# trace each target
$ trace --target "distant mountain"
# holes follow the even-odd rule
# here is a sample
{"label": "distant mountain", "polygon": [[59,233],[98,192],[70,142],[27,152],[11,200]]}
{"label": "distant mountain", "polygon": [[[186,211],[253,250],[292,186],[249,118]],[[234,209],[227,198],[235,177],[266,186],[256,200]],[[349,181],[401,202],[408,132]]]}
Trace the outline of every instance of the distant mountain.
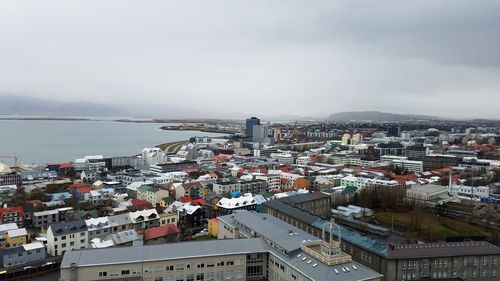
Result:
{"label": "distant mountain", "polygon": [[123,116],[128,114],[125,111],[111,106],[95,103],[81,102],[58,102],[45,99],[36,98],[13,95],[4,95],[0,97],[0,115],[47,115],[51,116],[55,115],[64,116]]}
{"label": "distant mountain", "polygon": [[420,120],[442,120],[443,118],[421,115],[413,115],[397,114],[375,111],[353,111],[351,112],[343,112],[331,114],[327,119],[333,121],[367,121],[380,122],[384,121],[395,122],[399,121]]}

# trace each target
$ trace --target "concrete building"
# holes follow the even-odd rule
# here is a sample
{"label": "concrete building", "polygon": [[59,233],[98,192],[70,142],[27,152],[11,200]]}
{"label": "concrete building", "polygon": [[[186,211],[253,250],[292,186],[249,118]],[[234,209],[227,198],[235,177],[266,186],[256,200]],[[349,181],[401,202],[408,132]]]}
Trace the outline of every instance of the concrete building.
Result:
{"label": "concrete building", "polygon": [[395,167],[399,167],[409,172],[415,173],[419,173],[423,172],[423,163],[422,161],[408,160],[393,160],[392,162]]}
{"label": "concrete building", "polygon": [[262,180],[266,181],[267,186],[267,190],[268,192],[272,190],[279,189],[281,184],[281,179],[280,175],[276,174],[266,174],[262,175],[258,175],[254,178],[258,180]]}
{"label": "concrete building", "polygon": [[12,207],[4,208],[0,209],[0,224],[15,223],[19,226],[17,227],[22,227],[24,223],[25,215],[25,213],[22,207],[16,206],[17,207]]}
{"label": "concrete building", "polygon": [[460,197],[458,198],[476,200],[478,201],[484,198],[484,199],[488,199],[489,197],[489,187],[487,186],[478,186],[476,187],[460,185],[450,185],[448,191],[450,195],[454,195]]}
{"label": "concrete building", "polygon": [[50,225],[47,231],[47,253],[52,256],[56,256],[63,255],[65,252],[89,247],[88,230],[87,226],[84,220],[76,220],[78,221],[61,222]]}
{"label": "concrete building", "polygon": [[406,200],[417,205],[433,207],[438,204],[453,200],[458,197],[448,196],[448,187],[437,185],[429,184],[427,185],[423,185],[413,186],[406,190]]}
{"label": "concrete building", "polygon": [[[500,280],[497,274],[500,269],[500,248],[488,242],[454,242],[407,244],[394,245],[381,237],[358,232],[352,229],[341,226],[342,250],[351,255],[354,260],[384,275],[381,280],[388,281],[414,280],[460,278],[450,280],[463,280],[467,281],[484,280]],[[275,217],[317,237],[321,237],[323,226],[329,222],[311,214],[275,200],[270,200],[273,204],[272,208],[266,207],[266,212]]]}
{"label": "concrete building", "polygon": [[345,146],[349,145],[350,143],[351,135],[349,134],[344,134],[342,137],[342,139],[341,144]]}
{"label": "concrete building", "polygon": [[234,211],[243,209],[246,210],[256,210],[256,201],[250,193],[247,193],[243,195],[236,198],[222,198],[216,203],[217,211],[218,215],[225,215],[233,213]]}
{"label": "concrete building", "polygon": [[[348,255],[340,251],[336,242],[330,239],[328,244],[289,225],[285,228],[277,227],[272,223],[260,224],[266,220],[258,216],[253,232],[244,225],[238,228],[238,233],[247,238],[166,244],[151,246],[134,247],[132,251],[125,247],[94,250],[84,250],[65,253],[61,266],[61,281],[77,281],[106,279],[153,280],[278,280],[284,281],[301,280],[328,280],[332,278],[339,281],[356,280],[379,281],[381,275],[351,260]],[[265,218],[273,219],[269,215]]]}
{"label": "concrete building", "polygon": [[213,192],[217,194],[221,194],[225,193],[234,192],[247,193],[256,194],[267,191],[268,187],[267,186],[267,181],[258,179],[254,180],[237,182],[224,182],[213,184]]}
{"label": "concrete building", "polygon": [[51,224],[56,223],[60,221],[59,211],[57,209],[53,210],[50,210],[38,212],[34,212],[32,216],[33,227],[40,227],[47,226]]}

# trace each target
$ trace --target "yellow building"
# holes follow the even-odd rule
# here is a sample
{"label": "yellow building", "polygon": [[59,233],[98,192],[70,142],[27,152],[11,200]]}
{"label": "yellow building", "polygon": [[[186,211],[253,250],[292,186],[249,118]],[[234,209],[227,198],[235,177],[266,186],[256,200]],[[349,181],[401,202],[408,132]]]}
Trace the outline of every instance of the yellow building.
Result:
{"label": "yellow building", "polygon": [[167,197],[163,197],[160,201],[159,203],[160,207],[165,208],[167,208],[176,200],[169,196]]}
{"label": "yellow building", "polygon": [[27,243],[27,232],[25,228],[21,228],[19,229],[9,230],[6,235],[5,240],[6,244],[10,246],[11,247],[16,246],[23,245]]}
{"label": "yellow building", "polygon": [[216,237],[218,236],[219,226],[219,222],[217,218],[213,218],[215,219],[208,219],[208,234],[211,236]]}

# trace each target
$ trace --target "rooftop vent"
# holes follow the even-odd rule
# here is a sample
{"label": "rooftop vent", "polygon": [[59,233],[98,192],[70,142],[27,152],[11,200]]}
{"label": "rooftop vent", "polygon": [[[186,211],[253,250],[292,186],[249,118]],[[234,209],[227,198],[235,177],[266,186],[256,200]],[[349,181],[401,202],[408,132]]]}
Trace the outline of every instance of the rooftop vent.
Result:
{"label": "rooftop vent", "polygon": [[351,267],[355,270],[357,270],[357,267],[354,265]]}
{"label": "rooftop vent", "polygon": [[334,272],[337,274],[339,274],[339,271],[336,269],[334,269]]}
{"label": "rooftop vent", "polygon": [[318,266],[319,265],[316,263],[311,266],[314,268]]}

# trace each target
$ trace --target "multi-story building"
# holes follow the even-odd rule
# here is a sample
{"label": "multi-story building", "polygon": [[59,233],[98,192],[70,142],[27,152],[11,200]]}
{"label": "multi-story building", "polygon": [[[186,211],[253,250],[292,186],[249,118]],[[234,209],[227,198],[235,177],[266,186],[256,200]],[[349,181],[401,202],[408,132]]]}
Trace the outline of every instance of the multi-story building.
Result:
{"label": "multi-story building", "polygon": [[86,226],[87,224],[88,234],[88,240],[90,241],[95,238],[106,238],[111,232],[111,226],[108,217],[100,217],[98,218],[93,218],[85,220]]}
{"label": "multi-story building", "polygon": [[256,117],[253,117],[246,119],[245,134],[248,137],[252,137],[253,135],[253,127],[259,125],[260,125],[260,119],[259,119]]}
{"label": "multi-story building", "polygon": [[[351,255],[354,260],[382,274],[382,280],[389,281],[458,278],[466,281],[485,280],[500,280],[497,274],[500,270],[500,248],[488,242],[448,242],[392,245],[388,240],[381,237],[358,232],[352,229],[341,226],[342,250]],[[265,212],[275,217],[317,237],[321,237],[324,225],[330,222],[309,213],[276,200],[272,200],[267,203],[274,202],[273,206],[265,205]],[[338,237],[338,232],[333,234]]]}
{"label": "multi-story building", "polygon": [[403,155],[403,145],[399,143],[395,142],[390,142],[392,143],[382,143],[378,144],[376,148],[375,148],[379,153],[380,156],[385,155],[396,155],[398,156]]}
{"label": "multi-story building", "polygon": [[[302,210],[321,217],[326,218],[330,218],[331,208],[331,196],[330,196],[318,191],[310,193],[294,195],[278,199],[274,199],[286,204],[298,208]],[[272,206],[274,200],[272,200],[267,203],[264,203],[264,205],[271,204]]]}
{"label": "multi-story building", "polygon": [[152,206],[157,206],[155,205],[160,204],[161,199],[165,197],[169,196],[169,192],[166,190],[161,189],[154,187],[146,186],[142,186],[137,189],[137,199],[148,201]]}
{"label": "multi-story building", "polygon": [[78,221],[62,222],[56,223],[49,226],[47,232],[47,253],[52,256],[56,256],[63,255],[67,251],[86,248],[89,246],[88,231],[87,225],[84,220],[76,220]]}
{"label": "multi-story building", "polygon": [[196,167],[197,167],[197,162],[195,161],[184,161],[182,162],[171,163],[157,164],[153,164],[150,166],[150,170],[152,173],[161,174],[177,171],[181,171],[187,168]]}
{"label": "multi-story building", "polygon": [[279,189],[281,184],[281,178],[279,174],[266,174],[262,175],[258,175],[254,178],[260,180],[265,180],[267,184],[267,186],[268,192],[274,190]]}
{"label": "multi-story building", "polygon": [[408,160],[393,160],[392,162],[395,167],[399,167],[409,172],[415,173],[419,173],[423,172],[423,163],[422,161]]}
{"label": "multi-story building", "polygon": [[38,212],[34,212],[32,216],[33,227],[37,227],[36,228],[50,225],[51,224],[56,223],[60,221],[59,211],[56,209],[52,210],[50,210]]}
{"label": "multi-story building", "polygon": [[247,224],[257,227],[249,230],[245,225],[240,227],[241,231],[232,231],[249,238],[177,243],[151,246],[134,247],[133,251],[125,247],[94,250],[83,250],[66,253],[61,264],[61,280],[66,281],[80,280],[79,281],[104,279],[159,280],[280,280],[286,281],[299,280],[328,280],[351,281],[362,280],[373,281],[380,280],[381,275],[358,263],[352,261],[349,255],[340,251],[338,243],[330,238],[328,241],[322,241],[289,225],[283,228],[270,223],[266,223],[266,219],[273,219],[269,216],[263,217],[258,216],[253,222]]}
{"label": "multi-story building", "polygon": [[456,195],[464,199],[471,199],[475,200],[488,199],[489,197],[489,187],[487,186],[480,186],[472,187],[474,186],[454,185],[450,185],[449,187],[449,191],[448,191],[450,195]]}
{"label": "multi-story building", "polygon": [[19,227],[23,227],[25,217],[25,213],[22,207],[18,206],[14,207],[12,207],[4,208],[0,209],[0,224],[12,223],[16,223]]}
{"label": "multi-story building", "polygon": [[28,236],[28,234],[25,228],[18,228],[20,229],[15,229],[7,231],[7,233],[5,236],[5,241],[6,245],[11,246],[17,246],[21,245],[26,244]]}
{"label": "multi-story building", "polygon": [[217,183],[213,184],[213,190],[216,194],[220,194],[232,192],[249,193],[255,194],[267,191],[267,181],[265,180],[255,179],[255,180],[235,182],[229,181],[231,182],[225,182]]}
{"label": "multi-story building", "polygon": [[133,228],[137,230],[141,229],[145,229],[153,227],[159,226],[159,216],[156,210],[157,209],[145,209],[147,210],[143,210],[134,212],[131,212],[127,215],[129,215],[132,222]]}
{"label": "multi-story building", "polygon": [[411,146],[406,146],[404,149],[403,155],[409,159],[412,160],[420,159],[426,156],[427,154],[428,148],[422,145],[413,145]]}
{"label": "multi-story building", "polygon": [[218,215],[225,215],[233,213],[234,211],[243,209],[248,210],[256,210],[256,201],[250,193],[248,193],[243,195],[236,198],[222,198],[216,203],[217,211]]}

